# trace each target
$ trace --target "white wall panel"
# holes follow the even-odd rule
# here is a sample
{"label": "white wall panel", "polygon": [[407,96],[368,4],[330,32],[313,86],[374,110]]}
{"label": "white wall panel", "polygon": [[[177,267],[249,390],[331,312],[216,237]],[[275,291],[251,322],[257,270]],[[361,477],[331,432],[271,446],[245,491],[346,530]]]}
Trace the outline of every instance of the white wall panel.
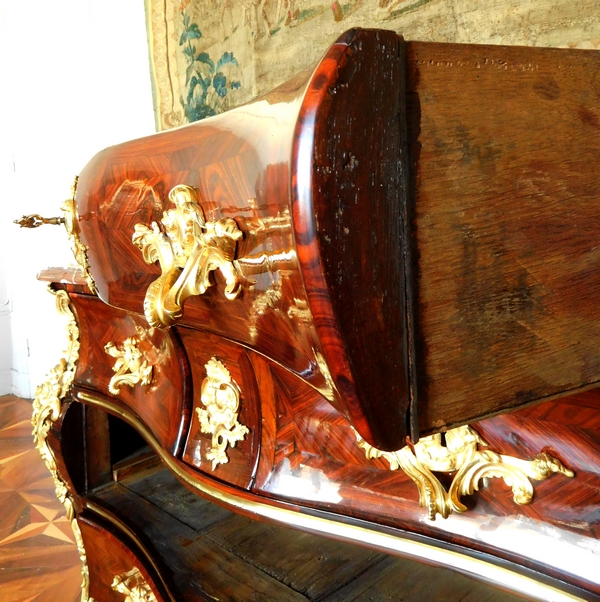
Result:
{"label": "white wall panel", "polygon": [[[53,298],[35,278],[38,271],[46,267],[72,264],[73,260],[65,233],[61,227],[46,226],[37,230],[20,230],[10,222],[28,212],[51,216],[58,215],[60,204],[68,195],[72,179],[95,153],[110,145],[152,133],[154,126],[143,3],[139,0],[31,0],[27,2],[0,0],[0,71],[7,86],[0,96],[0,110],[4,128],[0,137],[1,241],[0,301],[8,295],[10,304],[1,306],[10,308],[10,325],[0,319],[0,374],[11,368],[13,393],[26,397],[32,396],[36,386],[56,362],[65,345],[64,325],[56,315]],[[0,378],[0,394],[8,393],[5,382]]]}

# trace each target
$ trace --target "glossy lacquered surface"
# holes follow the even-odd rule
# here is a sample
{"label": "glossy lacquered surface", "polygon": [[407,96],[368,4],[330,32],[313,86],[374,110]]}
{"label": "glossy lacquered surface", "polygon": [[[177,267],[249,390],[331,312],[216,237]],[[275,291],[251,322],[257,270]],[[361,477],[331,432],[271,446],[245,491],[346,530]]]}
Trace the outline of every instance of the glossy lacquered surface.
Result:
{"label": "glossy lacquered surface", "polygon": [[[574,51],[406,44],[393,34],[362,31],[343,35],[315,70],[249,105],[194,125],[101,152],[82,172],[77,196],[81,232],[101,298],[91,297],[75,277],[55,275],[72,296],[82,335],[71,416],[81,411],[87,490],[106,483],[110,462],[107,411],[135,428],[174,474],[192,489],[242,513],[407,554],[410,537],[419,538],[423,559],[436,547],[459,549],[485,564],[511,563],[582,588],[584,600],[600,596],[597,560],[600,555],[600,389],[563,396],[592,387],[600,379],[597,227],[600,187],[595,169],[600,153],[597,131],[598,55]],[[114,398],[107,391],[113,363],[103,346],[141,332],[145,291],[160,273],[130,241],[135,225],[159,222],[168,205],[167,192],[178,183],[197,188],[207,221],[229,216],[243,232],[236,260],[243,277],[241,297],[227,300],[219,273],[205,293],[188,299],[179,325],[141,337],[162,353],[155,392],[140,384]],[[382,459],[367,459],[357,440],[357,432],[380,449],[397,450],[414,437],[510,409],[472,425],[494,452],[528,460],[547,451],[575,475],[556,474],[534,485],[533,503],[519,507],[502,479],[494,478],[463,499],[469,510],[431,522],[413,481]],[[203,386],[212,357],[222,363],[240,391],[239,422],[247,428],[246,437],[227,449],[228,462],[215,466],[205,457],[212,438],[199,425]],[[60,472],[72,472],[66,484],[85,495],[75,464],[67,459],[69,414],[57,421],[50,438]],[[102,458],[97,471],[90,458]]]}
{"label": "glossy lacquered surface", "polygon": [[153,367],[150,384],[137,383],[132,386],[123,383],[114,397],[118,403],[125,405],[144,421],[164,448],[174,454],[179,453],[188,429],[191,407],[191,383],[187,358],[175,332],[150,328],[142,316],[122,311],[108,306],[95,297],[71,293],[70,297],[76,312],[80,331],[80,357],[75,378],[76,384],[92,388],[107,395],[113,395],[109,390],[111,380],[115,375],[114,367],[118,360],[106,352],[105,346],[112,342],[120,350],[125,340],[134,337],[137,341],[137,347],[148,365]]}
{"label": "glossy lacquered surface", "polygon": [[[159,267],[147,264],[131,240],[136,224],[160,223],[163,211],[172,207],[167,193],[181,183],[196,189],[206,221],[231,217],[244,235],[237,243],[236,264],[242,278],[242,295],[231,301],[224,296],[222,275],[213,273],[214,287],[186,301],[181,325],[203,329],[250,346],[303,378],[348,417],[367,440],[383,449],[395,449],[403,445],[407,431],[409,396],[404,297],[403,190],[400,160],[402,109],[398,87],[402,82],[401,38],[392,33],[355,30],[346,33],[330,48],[313,73],[306,73],[257,101],[187,127],[116,146],[99,153],[80,174],[77,195],[80,231],[100,298],[110,305],[141,314],[147,288],[159,275]],[[338,192],[334,172],[346,165],[346,182]],[[337,150],[328,148],[325,139],[338,140]],[[370,349],[370,361],[362,361],[364,347]],[[364,237],[364,227],[374,230],[370,237]],[[369,89],[367,105],[360,94]]]}
{"label": "glossy lacquered surface", "polygon": [[464,514],[453,514],[447,519],[428,520],[426,510],[419,506],[419,494],[413,481],[400,470],[391,471],[386,460],[367,460],[356,442],[356,435],[345,419],[296,379],[290,379],[278,367],[266,366],[260,374],[260,382],[270,394],[263,397],[263,433],[275,431],[274,443],[270,445],[264,436],[255,490],[277,499],[286,499],[340,514],[364,519],[373,524],[394,526],[492,554],[581,585],[600,594],[600,578],[597,571],[600,528],[600,424],[597,416],[600,405],[600,391],[591,391],[489,419],[473,424],[494,452],[529,460],[546,450],[575,472],[574,479],[555,474],[544,482],[534,482],[535,495],[531,505],[517,506],[510,490],[501,479],[492,479],[486,484],[480,482],[480,491],[463,499],[469,510]]}
{"label": "glossy lacquered surface", "polygon": [[409,406],[416,393],[410,384],[413,340],[409,340],[406,294],[411,288],[406,269],[410,263],[406,209],[408,180],[404,98],[404,40],[392,32],[367,31],[354,35],[350,31],[332,47],[311,78],[299,114],[293,157],[293,212],[297,249],[311,309],[333,380],[344,400],[344,406],[359,432],[372,431],[371,439],[382,449],[398,449],[409,433]]}
{"label": "glossy lacquered surface", "polygon": [[[194,331],[181,327],[178,331],[190,362],[194,393],[191,422],[182,457],[183,461],[214,477],[240,487],[249,488],[255,475],[261,436],[261,410],[259,398],[259,388],[250,358],[252,352],[213,334]],[[242,440],[226,447],[227,462],[215,464],[207,456],[215,444],[213,433],[202,432],[199,411],[206,411],[206,406],[202,401],[202,385],[207,376],[207,365],[212,358],[221,361],[240,393],[239,408],[236,420],[248,430]],[[213,424],[218,427],[218,419]]]}
{"label": "glossy lacquered surface", "polygon": [[[97,298],[72,295],[75,309],[82,326],[80,366],[75,379],[79,389],[73,396],[86,402],[83,416],[84,432],[77,437],[73,411],[80,407],[77,403],[67,412],[68,425],[61,415],[49,438],[61,473],[73,491],[107,483],[102,466],[111,467],[100,409],[129,420],[156,449],[163,449],[163,460],[187,485],[252,515],[270,516],[269,506],[282,509],[284,521],[296,524],[294,516],[314,509],[336,516],[336,520],[359,519],[375,531],[388,527],[410,532],[516,563],[599,594],[600,586],[594,562],[600,552],[598,509],[600,505],[600,391],[578,394],[479,422],[473,425],[494,452],[529,460],[542,451],[548,452],[576,474],[572,479],[559,474],[535,485],[533,504],[517,506],[508,487],[499,478],[481,484],[479,493],[463,497],[469,512],[429,522],[414,482],[401,471],[391,471],[386,460],[367,460],[349,421],[305,381],[269,359],[216,335],[179,327],[182,351],[192,364],[194,410],[181,461],[170,453],[149,427],[158,432],[152,416],[169,415],[166,398],[162,400],[161,414],[153,413],[139,421],[144,412],[103,390],[109,371],[98,358],[98,374],[106,373],[104,382],[81,379],[90,364],[87,321],[104,315],[103,326],[110,323],[106,316],[112,313],[118,317],[116,332],[127,328],[130,319],[125,312],[107,308],[104,314],[93,310],[104,306]],[[250,429],[244,441],[227,450],[229,462],[214,469],[202,457],[211,442],[210,435],[200,432],[196,409],[202,407],[200,393],[206,373],[205,365],[213,356],[224,362],[241,391],[239,421]],[[81,454],[75,451],[78,444],[87,446],[88,464],[80,470]],[[174,329],[159,334],[176,336]],[[254,510],[259,499],[263,510]],[[93,343],[100,348],[102,337]]]}
{"label": "glossy lacquered surface", "polygon": [[[600,393],[596,391],[512,414],[512,423],[503,423],[504,416],[478,423],[474,427],[492,442],[493,450],[530,459],[541,448],[557,456],[576,473],[572,479],[557,474],[537,485],[532,505],[516,506],[509,489],[497,478],[480,484],[480,491],[465,499],[469,511],[444,520],[428,521],[426,511],[419,507],[417,490],[413,482],[400,471],[390,471],[387,463],[368,461],[356,445],[351,427],[324,399],[315,398],[300,379],[285,377],[285,373],[256,356],[257,376],[277,401],[277,407],[263,407],[263,444],[274,430],[275,445],[261,447],[261,460],[255,486],[249,493],[233,488],[166,455],[160,455],[168,467],[193,490],[247,515],[282,522],[301,528],[326,533],[428,560],[450,565],[489,578],[519,592],[534,591],[545,600],[544,585],[537,591],[528,578],[557,587],[556,579],[576,587],[575,599],[600,599],[596,560],[600,551],[597,537],[598,523],[595,510],[600,496],[599,432],[588,411],[597,405]],[[76,390],[75,398],[120,416],[138,428],[139,424],[106,398]],[[404,539],[411,534],[428,538],[434,549],[407,546]],[[570,432],[563,447],[554,444],[564,429]],[[451,558],[433,550],[448,543]],[[519,585],[519,565],[530,576]],[[500,570],[487,570],[499,562]],[[139,431],[148,438],[147,428]]]}
{"label": "glossy lacquered surface", "polygon": [[104,522],[97,516],[88,513],[78,517],[78,522],[87,555],[90,577],[90,586],[89,591],[90,597],[99,602],[122,602],[129,592],[121,593],[112,587],[115,577],[122,576],[136,567],[158,602],[164,602],[172,599],[162,595],[155,579],[146,568],[141,554],[134,554],[132,541],[123,541],[123,535],[114,532],[114,527]]}

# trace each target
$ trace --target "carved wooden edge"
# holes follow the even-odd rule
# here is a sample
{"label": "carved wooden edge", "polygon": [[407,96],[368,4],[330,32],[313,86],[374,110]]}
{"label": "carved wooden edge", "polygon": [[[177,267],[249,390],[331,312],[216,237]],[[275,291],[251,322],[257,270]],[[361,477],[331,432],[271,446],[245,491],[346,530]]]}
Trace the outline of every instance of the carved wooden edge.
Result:
{"label": "carved wooden edge", "polygon": [[[356,433],[358,444],[364,451],[368,459],[384,458],[388,463],[390,470],[402,469],[415,483],[419,491],[420,505],[427,509],[429,519],[434,520],[439,513],[445,519],[453,512],[463,513],[468,510],[461,500],[461,496],[470,495],[479,489],[479,481],[500,476],[512,490],[514,502],[525,506],[533,501],[534,491],[530,478],[541,482],[556,472],[574,478],[574,472],[568,469],[557,459],[545,452],[541,452],[531,461],[503,455],[490,450],[479,450],[478,445],[488,447],[485,441],[471,426],[465,425],[445,432],[445,446],[440,433],[422,438],[415,445],[405,447],[395,452],[387,452],[376,449]],[[456,473],[447,491],[433,472]]]}
{"label": "carved wooden edge", "polygon": [[73,382],[80,349],[79,331],[75,316],[71,308],[68,293],[62,290],[55,290],[50,286],[49,291],[56,296],[56,302],[58,313],[68,318],[67,329],[68,346],[60,361],[49,373],[45,382],[37,387],[33,404],[32,422],[34,443],[52,476],[54,482],[56,495],[65,508],[67,519],[71,525],[82,564],[81,602],[95,602],[89,595],[89,571],[86,554],[79,526],[75,514],[75,500],[66,483],[59,474],[56,460],[47,440],[49,431],[53,424],[60,416],[62,403]]}
{"label": "carved wooden edge", "polygon": [[[410,245],[407,239],[408,224],[406,211],[408,182],[404,90],[404,40],[394,32],[375,32],[358,28],[347,31],[331,46],[308,82],[295,128],[292,152],[292,210],[295,242],[309,304],[325,360],[335,386],[333,404],[370,443],[381,449],[394,450],[405,444],[407,435],[417,441],[416,420],[410,416],[416,397],[416,381],[414,373],[413,325],[407,314],[412,308],[407,291],[410,286]],[[344,121],[346,114],[354,116],[352,131],[375,136],[374,144],[353,145],[348,141],[338,142],[333,153],[327,145],[348,131]],[[398,83],[397,95],[386,104],[383,114],[378,100],[385,92],[371,77],[374,63],[386,70],[385,81]],[[369,166],[377,167],[377,174],[383,173],[378,158],[387,151],[396,157],[374,186]],[[364,350],[383,345],[389,352],[381,363],[365,358]],[[329,184],[331,170],[343,170],[348,186],[344,191]],[[365,105],[353,104],[353,94],[359,84],[371,90]],[[380,333],[362,327],[365,311],[372,311]],[[362,227],[373,233],[373,237],[361,241],[358,235]],[[338,269],[340,264],[350,268],[346,274]],[[390,151],[390,141],[397,138],[397,143]]]}

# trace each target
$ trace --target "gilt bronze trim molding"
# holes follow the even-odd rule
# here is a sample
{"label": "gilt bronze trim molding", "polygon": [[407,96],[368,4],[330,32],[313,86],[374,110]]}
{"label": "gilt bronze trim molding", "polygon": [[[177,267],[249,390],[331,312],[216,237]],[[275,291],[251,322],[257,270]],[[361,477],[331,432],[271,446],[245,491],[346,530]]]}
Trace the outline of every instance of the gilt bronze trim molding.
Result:
{"label": "gilt bronze trim molding", "polygon": [[70,300],[68,294],[63,290],[56,291],[49,289],[56,297],[57,311],[68,319],[67,329],[68,347],[60,361],[49,373],[45,382],[37,387],[33,404],[32,422],[34,443],[52,476],[54,482],[56,495],[59,500],[65,507],[67,519],[71,525],[82,564],[81,602],[95,602],[89,596],[89,570],[84,546],[80,529],[75,516],[74,501],[67,485],[59,475],[56,461],[47,441],[47,437],[52,425],[60,416],[62,401],[69,390],[74,380],[76,366],[79,356],[79,330],[73,313],[70,307]]}
{"label": "gilt bronze trim molding", "polygon": [[130,570],[114,577],[111,587],[113,590],[126,596],[125,602],[157,602],[157,599],[152,590],[137,567],[134,567]]}
{"label": "gilt bronze trim molding", "polygon": [[229,371],[221,361],[214,357],[206,365],[207,376],[202,383],[201,392],[201,401],[205,408],[196,408],[200,423],[201,431],[208,434],[212,434],[212,444],[205,456],[208,461],[212,460],[212,470],[214,471],[218,464],[226,464],[229,460],[226,451],[228,445],[234,448],[238,441],[242,441],[250,429],[238,422],[238,417],[241,392],[239,386],[231,377]]}
{"label": "gilt bronze trim molding", "polygon": [[236,245],[244,235],[232,218],[222,218],[216,221],[207,221],[200,205],[197,192],[189,186],[179,185],[170,190],[169,198],[176,208],[162,212],[161,227],[154,221],[150,227],[139,223],[135,225],[132,241],[142,252],[144,260],[150,264],[159,261],[162,275],[150,285],[146,293],[144,304],[144,313],[149,324],[154,327],[164,327],[176,323],[183,315],[183,305],[188,297],[202,294],[215,283],[211,279],[211,272],[219,270],[226,281],[224,292],[226,299],[234,300],[241,294],[243,278],[236,260]]}
{"label": "gilt bronze trim molding", "polygon": [[[419,491],[420,505],[426,508],[430,520],[435,520],[437,513],[446,518],[453,512],[463,513],[468,509],[461,501],[462,496],[473,494],[479,488],[479,480],[494,477],[501,477],[512,489],[514,502],[523,506],[532,502],[534,491],[530,479],[544,480],[554,473],[560,473],[571,478],[575,475],[558,460],[545,452],[540,453],[531,461],[505,456],[489,450],[479,451],[478,446],[489,446],[472,427],[465,425],[445,432],[445,445],[442,444],[442,434],[436,434],[423,438],[417,443],[394,452],[379,451],[356,434],[359,447],[364,448],[367,459],[384,458],[389,464],[390,470],[402,469],[415,483]],[[455,473],[448,492],[433,472]]]}
{"label": "gilt bronze trim molding", "polygon": [[139,350],[138,345],[140,341],[137,337],[128,337],[122,344],[120,348],[110,341],[104,347],[106,353],[117,359],[112,369],[115,373],[110,380],[108,387],[110,393],[114,395],[119,395],[121,385],[126,385],[133,387],[137,384],[148,385],[152,382],[153,368],[144,357],[143,353]]}

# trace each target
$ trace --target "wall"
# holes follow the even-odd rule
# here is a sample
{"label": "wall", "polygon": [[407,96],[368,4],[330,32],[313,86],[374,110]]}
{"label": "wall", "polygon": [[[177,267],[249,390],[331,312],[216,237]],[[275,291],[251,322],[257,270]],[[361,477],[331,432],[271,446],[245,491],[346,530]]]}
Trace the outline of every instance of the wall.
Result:
{"label": "wall", "polygon": [[109,145],[152,133],[154,126],[143,1],[136,0],[34,0],[27,2],[0,0],[0,72],[3,76],[0,110],[3,122],[0,149],[1,218],[0,223],[0,394],[12,393],[32,398],[36,386],[56,363],[65,345],[64,325],[56,315],[53,297],[45,292],[45,285],[35,280],[40,269],[74,263],[63,227],[46,226],[37,230],[21,230],[11,222],[25,213],[58,216],[60,204],[68,195],[73,178],[96,152]]}

